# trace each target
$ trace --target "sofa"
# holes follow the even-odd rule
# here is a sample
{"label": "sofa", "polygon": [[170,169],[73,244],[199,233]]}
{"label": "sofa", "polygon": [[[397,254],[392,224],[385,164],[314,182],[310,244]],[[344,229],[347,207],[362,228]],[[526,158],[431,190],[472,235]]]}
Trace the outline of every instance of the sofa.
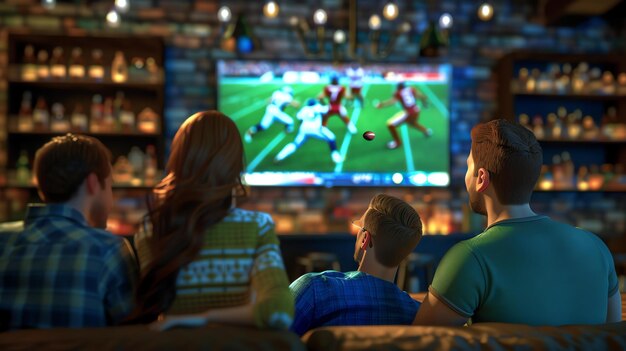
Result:
{"label": "sofa", "polygon": [[[309,331],[300,339],[296,334],[286,331],[260,330],[248,327],[212,325],[196,329],[176,329],[164,332],[151,331],[146,326],[138,325],[100,328],[32,330],[9,331],[0,333],[0,350],[203,350],[291,350],[332,351],[387,350],[582,350],[586,351],[605,350],[626,350],[626,294],[622,294],[623,310],[623,322],[599,325],[548,327],[533,327],[525,325],[498,323],[481,323],[466,327],[398,326],[364,326],[322,327]],[[414,297],[420,301],[424,294],[419,294]]]}

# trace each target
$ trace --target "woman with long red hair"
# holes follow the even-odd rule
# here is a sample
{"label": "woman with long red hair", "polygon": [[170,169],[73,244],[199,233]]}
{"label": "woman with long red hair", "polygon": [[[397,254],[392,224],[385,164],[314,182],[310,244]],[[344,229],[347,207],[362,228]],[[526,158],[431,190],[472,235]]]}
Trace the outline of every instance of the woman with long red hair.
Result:
{"label": "woman with long red hair", "polygon": [[135,239],[141,270],[141,278],[136,292],[137,307],[128,320],[144,322],[154,321],[165,312],[166,317],[153,324],[154,329],[165,329],[178,325],[196,326],[212,322],[244,324],[283,329],[287,329],[292,322],[294,310],[293,298],[288,288],[288,283],[272,218],[266,213],[243,210],[233,206],[236,194],[246,194],[240,176],[244,168],[244,158],[242,140],[235,123],[227,116],[217,111],[207,111],[194,114],[181,125],[173,141],[167,167],[168,175],[154,188],[144,228]]}

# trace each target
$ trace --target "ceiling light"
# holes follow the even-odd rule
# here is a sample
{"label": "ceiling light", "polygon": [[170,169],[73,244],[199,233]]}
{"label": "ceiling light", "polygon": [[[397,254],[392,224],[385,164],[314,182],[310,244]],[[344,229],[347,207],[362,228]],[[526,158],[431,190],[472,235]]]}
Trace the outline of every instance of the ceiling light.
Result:
{"label": "ceiling light", "polygon": [[127,0],[115,0],[115,7],[121,12],[125,12],[128,10],[129,6],[129,1]]}
{"label": "ceiling light", "polygon": [[119,25],[120,19],[120,18],[118,14],[115,10],[111,10],[107,13],[106,18],[107,24],[112,27],[115,27]]}
{"label": "ceiling light", "polygon": [[346,40],[346,35],[344,31],[342,30],[336,30],[334,33],[333,38],[334,42],[338,44],[344,43]]}
{"label": "ceiling light", "polygon": [[56,5],[56,0],[42,0],[42,6],[47,9],[53,9]]}

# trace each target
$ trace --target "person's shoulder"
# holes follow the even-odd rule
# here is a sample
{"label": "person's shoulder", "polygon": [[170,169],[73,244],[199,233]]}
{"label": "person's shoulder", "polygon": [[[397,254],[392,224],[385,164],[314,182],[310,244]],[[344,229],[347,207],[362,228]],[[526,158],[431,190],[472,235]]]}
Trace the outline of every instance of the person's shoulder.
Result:
{"label": "person's shoulder", "polygon": [[84,234],[85,234],[82,239],[87,243],[92,243],[92,244],[101,246],[104,248],[116,247],[122,245],[125,239],[122,236],[114,234],[104,229],[88,227],[89,228],[83,228]]}
{"label": "person's shoulder", "polygon": [[239,208],[233,208],[224,219],[225,222],[233,222],[254,223],[258,224],[260,227],[273,224],[273,220],[270,214],[263,212],[256,211],[243,209]]}

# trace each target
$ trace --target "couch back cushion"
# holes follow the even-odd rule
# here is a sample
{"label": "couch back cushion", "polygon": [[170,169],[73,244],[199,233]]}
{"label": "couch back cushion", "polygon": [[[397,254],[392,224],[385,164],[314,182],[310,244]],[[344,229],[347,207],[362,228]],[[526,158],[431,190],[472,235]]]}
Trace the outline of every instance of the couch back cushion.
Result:
{"label": "couch back cushion", "polygon": [[310,351],[332,351],[337,350],[346,351],[369,350],[466,350],[470,349],[491,350],[513,349],[552,350],[626,350],[626,322],[589,326],[534,327],[523,325],[499,323],[476,324],[469,327],[394,326],[326,327],[314,329],[303,336],[303,340]]}

